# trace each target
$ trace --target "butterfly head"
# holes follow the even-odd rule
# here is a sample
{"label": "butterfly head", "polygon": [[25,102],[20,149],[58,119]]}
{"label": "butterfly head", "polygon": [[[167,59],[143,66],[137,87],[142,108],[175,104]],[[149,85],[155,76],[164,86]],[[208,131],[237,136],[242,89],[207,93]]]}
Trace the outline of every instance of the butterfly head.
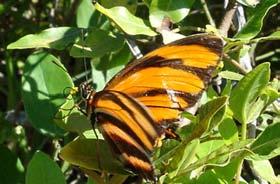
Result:
{"label": "butterfly head", "polygon": [[89,99],[93,92],[94,94],[95,92],[90,83],[86,82],[84,82],[80,84],[79,89],[79,90],[82,100],[86,100],[85,101]]}

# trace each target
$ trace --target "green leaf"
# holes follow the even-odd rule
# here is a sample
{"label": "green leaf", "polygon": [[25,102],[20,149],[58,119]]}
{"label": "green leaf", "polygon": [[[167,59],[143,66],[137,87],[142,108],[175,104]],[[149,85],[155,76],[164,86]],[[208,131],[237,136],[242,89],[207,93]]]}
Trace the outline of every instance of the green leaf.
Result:
{"label": "green leaf", "polygon": [[255,42],[253,43],[257,42],[261,42],[273,40],[279,40],[280,38],[280,31],[277,31],[273,33],[268,36],[257,38],[252,40],[251,42]]}
{"label": "green leaf", "polygon": [[137,17],[132,14],[124,7],[120,6],[107,9],[101,6],[100,4],[96,3],[95,6],[96,9],[105,15],[109,18],[124,32],[130,35],[140,35],[155,36],[156,34],[151,28],[147,26],[143,20]]}
{"label": "green leaf", "polygon": [[244,77],[237,85],[232,91],[229,102],[230,107],[233,112],[234,116],[239,122],[244,123],[249,123],[249,113],[252,107],[253,102],[254,103],[258,96],[267,84],[268,84],[270,76],[270,67],[269,63],[264,63],[258,66]]}
{"label": "green leaf", "polygon": [[[92,66],[92,69],[91,67],[93,81],[95,85],[95,89],[96,91],[100,91],[105,87],[106,83],[106,79],[104,75],[104,72],[102,70],[98,70],[94,67],[96,66]],[[94,59],[94,61],[93,62],[97,60],[100,60],[98,59]]]}
{"label": "green leaf", "polygon": [[76,20],[77,26],[81,28],[87,28],[94,23],[98,22],[92,20],[97,18],[93,17],[96,15],[95,11],[92,7],[92,1],[90,0],[81,0],[79,5],[77,9],[77,13]]}
{"label": "green leaf", "polygon": [[7,49],[19,49],[38,48],[49,48],[61,50],[65,49],[67,47],[75,42],[76,42],[77,38],[81,36],[81,29],[77,28],[67,27],[59,27],[55,28],[50,28],[43,31],[37,34],[31,34],[27,35],[12,43],[8,45]]}
{"label": "green leaf", "polygon": [[1,145],[0,145],[0,164],[0,178],[1,184],[9,184],[13,183],[17,184],[24,183],[24,169],[21,162],[19,158],[7,148],[5,146]]}
{"label": "green leaf", "polygon": [[172,178],[176,176],[178,172],[182,171],[181,170],[186,168],[192,161],[196,153],[196,151],[200,142],[199,141],[198,139],[194,139],[194,140],[184,147],[180,147],[180,149],[178,149],[176,153],[172,158],[170,166],[168,168],[169,172],[168,173],[169,178]]}
{"label": "green leaf", "polygon": [[42,152],[39,151],[35,153],[33,157],[29,163],[27,168],[26,179],[26,184],[39,184],[37,183],[44,184],[66,184],[63,174],[58,166],[54,161],[49,158],[49,156]]}
{"label": "green leaf", "polygon": [[162,20],[166,17],[170,18],[171,22],[175,23],[179,22],[187,16],[193,3],[194,3],[194,0],[187,0],[189,1],[181,0],[152,0],[150,6],[150,14],[149,18],[152,26],[156,28],[160,27],[162,23]]}
{"label": "green leaf", "polygon": [[238,141],[238,130],[235,123],[231,118],[228,117],[224,119],[223,120],[220,124],[218,128],[220,133],[224,140],[227,145],[234,143]]}
{"label": "green leaf", "polygon": [[251,122],[255,120],[259,117],[261,113],[266,107],[279,98],[280,98],[280,93],[275,89],[270,86],[266,86],[262,91],[257,100],[252,105],[253,108],[250,109],[248,115],[248,121]]}
{"label": "green leaf", "polygon": [[95,57],[101,57],[108,53],[118,50],[123,47],[124,41],[124,40],[121,36],[117,37],[111,34],[110,32],[98,29],[91,29],[85,41],[81,40],[77,43],[73,45],[71,49],[70,54],[72,57],[83,57],[81,58],[88,57],[92,58]]}
{"label": "green leaf", "polygon": [[232,183],[234,176],[235,176],[237,167],[239,162],[238,163],[238,159],[232,159],[230,163],[225,166],[219,166],[214,168],[214,169],[203,171],[201,175],[197,178],[194,179],[192,183],[198,184],[211,183],[223,184],[226,183]]}
{"label": "green leaf", "polygon": [[226,80],[226,84],[222,91],[221,96],[229,96],[231,92],[232,88],[232,81],[230,80]]}
{"label": "green leaf", "polygon": [[77,134],[82,135],[85,131],[93,129],[92,128],[91,124],[88,118],[75,106],[75,102],[72,96],[70,94],[67,98],[66,102],[59,108],[59,110],[55,116],[55,121],[59,127],[67,131],[79,133]]}
{"label": "green leaf", "polygon": [[263,132],[262,132],[252,144],[251,146],[251,150],[256,154],[251,156],[249,158],[255,159],[256,160],[269,159],[274,157],[280,155],[280,122],[269,125]]}
{"label": "green leaf", "polygon": [[221,77],[226,79],[240,81],[244,76],[238,73],[230,71],[222,71],[219,73],[219,77],[220,75]]}
{"label": "green leaf", "polygon": [[196,155],[198,159],[200,159],[208,155],[212,152],[224,146],[225,146],[225,144],[223,140],[209,140],[211,141],[207,141],[200,144],[197,150]]}
{"label": "green leaf", "polygon": [[278,178],[275,174],[272,166],[268,160],[263,160],[259,161],[252,161],[252,168],[257,175],[261,178],[270,183],[280,183],[280,178]]}
{"label": "green leaf", "polygon": [[[106,171],[110,173],[123,174],[128,174],[128,172],[124,170],[123,164],[119,162],[112,154],[107,144],[104,140],[94,139],[84,139],[80,138],[71,142],[62,148],[60,153],[60,157],[71,164],[91,170]],[[106,159],[104,159],[104,155],[106,155]]]}
{"label": "green leaf", "polygon": [[249,40],[255,37],[261,30],[263,25],[263,21],[268,12],[272,7],[276,6],[279,2],[279,0],[267,0],[263,1],[260,1],[260,4],[256,5],[258,6],[252,10],[252,15],[248,20],[246,24],[235,36],[235,38],[240,39]]}
{"label": "green leaf", "polygon": [[[196,152],[201,154],[198,160],[190,165],[179,173],[178,172],[178,177],[182,176],[198,168],[203,167],[210,166],[208,165],[215,166],[223,166],[228,163],[231,161],[229,160],[239,157],[241,153],[242,154],[246,153],[249,151],[245,148],[250,142],[251,144],[251,140],[240,141],[236,143],[226,146],[222,146],[223,142],[224,141],[214,140],[214,142],[208,141],[209,142],[204,144],[206,145],[201,144]],[[216,148],[214,148],[210,146],[214,146]]]}
{"label": "green leaf", "polygon": [[[220,123],[221,119],[225,111],[223,109],[227,102],[228,97],[224,97],[219,97],[215,99],[208,102],[199,109],[197,119],[197,126],[194,131],[195,134],[201,132],[199,133],[203,133],[210,130]],[[216,119],[218,115],[221,118]]]}
{"label": "green leaf", "polygon": [[119,48],[119,50],[115,52],[109,54],[99,59],[101,60],[100,61],[94,63],[95,67],[96,65],[96,69],[101,70],[105,73],[106,77],[106,81],[110,80],[113,76],[111,76],[117,73],[114,73],[114,70],[116,70],[119,68],[121,68],[129,62],[132,57],[131,51],[130,50],[127,44],[124,44],[124,46]]}
{"label": "green leaf", "polygon": [[113,0],[115,1],[109,0],[101,0],[99,1],[102,6],[106,8],[112,8],[118,6],[122,6],[127,8],[130,12],[134,14],[136,12],[137,6],[137,0]]}
{"label": "green leaf", "polygon": [[36,128],[42,133],[47,133],[53,135],[61,135],[65,132],[57,126],[54,121],[55,115],[58,111],[59,107],[65,102],[66,98],[65,89],[73,87],[72,81],[66,70],[59,60],[52,55],[44,52],[40,52],[32,54],[28,57],[24,68],[22,80],[22,93],[25,110],[27,113],[32,125]]}
{"label": "green leaf", "polygon": [[251,7],[255,7],[258,3],[259,4],[260,1],[258,0],[238,0],[236,1],[243,5]]}

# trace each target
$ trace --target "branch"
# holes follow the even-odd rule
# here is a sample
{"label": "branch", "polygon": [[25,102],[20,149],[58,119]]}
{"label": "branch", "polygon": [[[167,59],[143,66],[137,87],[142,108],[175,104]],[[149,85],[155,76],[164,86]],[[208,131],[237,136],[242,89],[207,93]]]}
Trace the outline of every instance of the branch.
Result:
{"label": "branch", "polygon": [[231,23],[234,15],[238,6],[237,7],[238,3],[234,0],[230,1],[229,2],[229,3],[226,9],[226,11],[221,23],[219,27],[220,32],[222,36],[227,37],[229,28],[230,28]]}

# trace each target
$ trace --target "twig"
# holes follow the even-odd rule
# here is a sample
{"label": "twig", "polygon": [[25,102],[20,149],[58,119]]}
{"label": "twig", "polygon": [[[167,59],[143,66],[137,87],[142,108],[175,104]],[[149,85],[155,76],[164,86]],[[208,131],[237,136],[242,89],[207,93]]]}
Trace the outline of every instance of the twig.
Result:
{"label": "twig", "polygon": [[210,24],[214,27],[216,27],[215,21],[213,19],[211,15],[207,5],[205,1],[206,0],[201,0],[201,3],[205,12],[207,18]]}
{"label": "twig", "polygon": [[236,11],[238,3],[234,0],[231,1],[230,0],[226,10],[225,14],[219,27],[220,33],[225,37],[227,37],[228,33],[228,31],[230,27],[234,14]]}
{"label": "twig", "polygon": [[246,75],[248,73],[236,60],[232,59],[229,55],[224,53],[223,56],[225,58],[233,65],[243,74]]}

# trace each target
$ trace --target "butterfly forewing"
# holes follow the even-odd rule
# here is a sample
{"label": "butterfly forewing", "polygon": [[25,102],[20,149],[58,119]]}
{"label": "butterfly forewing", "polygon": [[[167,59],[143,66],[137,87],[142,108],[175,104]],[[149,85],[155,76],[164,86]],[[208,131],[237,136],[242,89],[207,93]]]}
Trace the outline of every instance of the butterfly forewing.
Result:
{"label": "butterfly forewing", "polygon": [[121,91],[131,96],[136,99],[147,107],[151,113],[157,124],[168,123],[178,121],[180,113],[186,109],[192,107],[198,100],[210,81],[212,73],[218,64],[222,53],[222,42],[219,37],[202,34],[185,38],[164,46],[149,53],[141,59],[135,60],[129,64],[126,68],[119,73],[107,84],[106,89]]}

